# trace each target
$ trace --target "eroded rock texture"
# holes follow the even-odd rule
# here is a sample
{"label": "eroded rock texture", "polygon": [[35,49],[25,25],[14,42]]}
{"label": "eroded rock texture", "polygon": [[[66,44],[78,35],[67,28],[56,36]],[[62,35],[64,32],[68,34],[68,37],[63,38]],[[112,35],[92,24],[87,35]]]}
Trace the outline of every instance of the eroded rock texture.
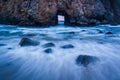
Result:
{"label": "eroded rock texture", "polygon": [[119,2],[116,0],[0,0],[0,23],[5,24],[25,25],[37,25],[42,26],[57,25],[58,23],[57,15],[61,15],[65,16],[65,24],[68,25],[77,25],[81,26],[86,25],[106,24],[120,24],[120,9]]}

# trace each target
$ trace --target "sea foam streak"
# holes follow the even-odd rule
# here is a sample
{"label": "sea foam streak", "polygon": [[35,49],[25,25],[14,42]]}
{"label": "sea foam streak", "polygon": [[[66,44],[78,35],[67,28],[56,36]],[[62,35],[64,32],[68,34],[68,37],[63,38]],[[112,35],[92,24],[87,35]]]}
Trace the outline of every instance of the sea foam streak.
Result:
{"label": "sea foam streak", "polygon": [[[22,28],[14,26],[4,25],[0,25],[0,80],[120,80],[120,50],[119,52],[120,46],[120,27],[114,27],[106,25],[107,26],[86,27],[67,27],[60,25],[58,27],[42,28]],[[86,55],[98,57],[99,61],[90,64],[85,67],[80,65],[76,65],[76,60],[79,55]],[[21,47],[19,44],[20,40],[24,37],[26,37],[40,42],[40,45],[36,46],[29,46]],[[43,51],[47,48],[45,48],[41,46],[47,43],[54,43],[56,47],[52,47],[52,53],[48,54]],[[71,44],[75,47],[71,49],[65,49],[60,47],[67,44]],[[114,34],[104,34],[108,31],[110,31]],[[102,33],[98,33],[101,29]]]}

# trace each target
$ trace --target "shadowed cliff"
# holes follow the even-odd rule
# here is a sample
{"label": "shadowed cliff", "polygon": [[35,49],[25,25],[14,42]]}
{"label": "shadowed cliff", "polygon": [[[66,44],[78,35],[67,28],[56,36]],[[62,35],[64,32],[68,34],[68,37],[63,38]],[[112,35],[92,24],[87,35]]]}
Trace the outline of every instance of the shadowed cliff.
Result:
{"label": "shadowed cliff", "polygon": [[65,24],[68,25],[86,26],[90,25],[107,24],[120,24],[120,10],[119,1],[115,0],[0,0],[0,23],[3,24],[11,24],[25,26],[30,26],[34,25],[43,26],[57,25],[58,23],[57,15],[63,15],[65,18]]}

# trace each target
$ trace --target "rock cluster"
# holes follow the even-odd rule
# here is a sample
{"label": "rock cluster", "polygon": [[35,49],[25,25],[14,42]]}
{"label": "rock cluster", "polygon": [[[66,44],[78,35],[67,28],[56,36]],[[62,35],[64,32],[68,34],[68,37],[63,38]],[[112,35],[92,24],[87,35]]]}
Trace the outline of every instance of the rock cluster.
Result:
{"label": "rock cluster", "polygon": [[81,26],[103,24],[120,24],[120,8],[118,0],[0,0],[0,23],[3,24],[10,24],[26,26],[34,25],[43,26],[57,25],[58,23],[57,15],[61,15],[65,16],[65,24],[68,25],[76,25]]}

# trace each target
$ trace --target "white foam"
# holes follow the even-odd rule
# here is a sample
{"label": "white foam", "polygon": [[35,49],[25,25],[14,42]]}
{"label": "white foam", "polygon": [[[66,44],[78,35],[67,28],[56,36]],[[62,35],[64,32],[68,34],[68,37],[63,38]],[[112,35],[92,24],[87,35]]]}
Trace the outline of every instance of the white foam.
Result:
{"label": "white foam", "polygon": [[[106,29],[102,27],[100,28],[96,27],[82,28],[60,27],[58,28],[52,27],[50,28],[43,28],[35,29],[29,28],[18,28],[15,30],[9,30],[7,31],[15,32],[20,31],[24,33],[24,34],[31,33],[41,34],[45,34],[48,36],[43,36],[39,35],[34,37],[31,37],[31,39],[34,39],[40,42],[40,45],[36,46],[22,47],[19,46],[19,43],[22,37],[12,38],[8,39],[5,35],[4,39],[5,40],[0,40],[0,43],[8,44],[5,46],[0,47],[0,80],[120,80],[120,54],[119,50],[120,46],[120,40],[119,42],[120,37],[118,36],[109,37],[104,34],[100,35],[101,34],[96,33],[96,29],[101,29],[106,31]],[[88,55],[98,57],[99,61],[93,64],[88,65],[87,67],[79,66],[76,63],[76,58],[80,55]],[[51,42],[57,45],[53,48],[53,53],[49,54],[44,53],[45,48],[42,47],[45,43],[49,43],[47,42]],[[75,48],[71,49],[63,49],[59,47],[67,44],[71,44],[75,46]],[[75,34],[69,34],[69,32],[75,31]],[[86,30],[86,32],[82,32],[82,30]],[[13,48],[10,50],[6,48],[8,48]],[[93,32],[92,33],[92,34],[89,33]],[[115,35],[120,35],[118,34],[117,34]],[[0,36],[3,39],[3,37]],[[10,36],[9,36],[7,37],[12,37]],[[63,32],[68,32],[66,33]]]}

